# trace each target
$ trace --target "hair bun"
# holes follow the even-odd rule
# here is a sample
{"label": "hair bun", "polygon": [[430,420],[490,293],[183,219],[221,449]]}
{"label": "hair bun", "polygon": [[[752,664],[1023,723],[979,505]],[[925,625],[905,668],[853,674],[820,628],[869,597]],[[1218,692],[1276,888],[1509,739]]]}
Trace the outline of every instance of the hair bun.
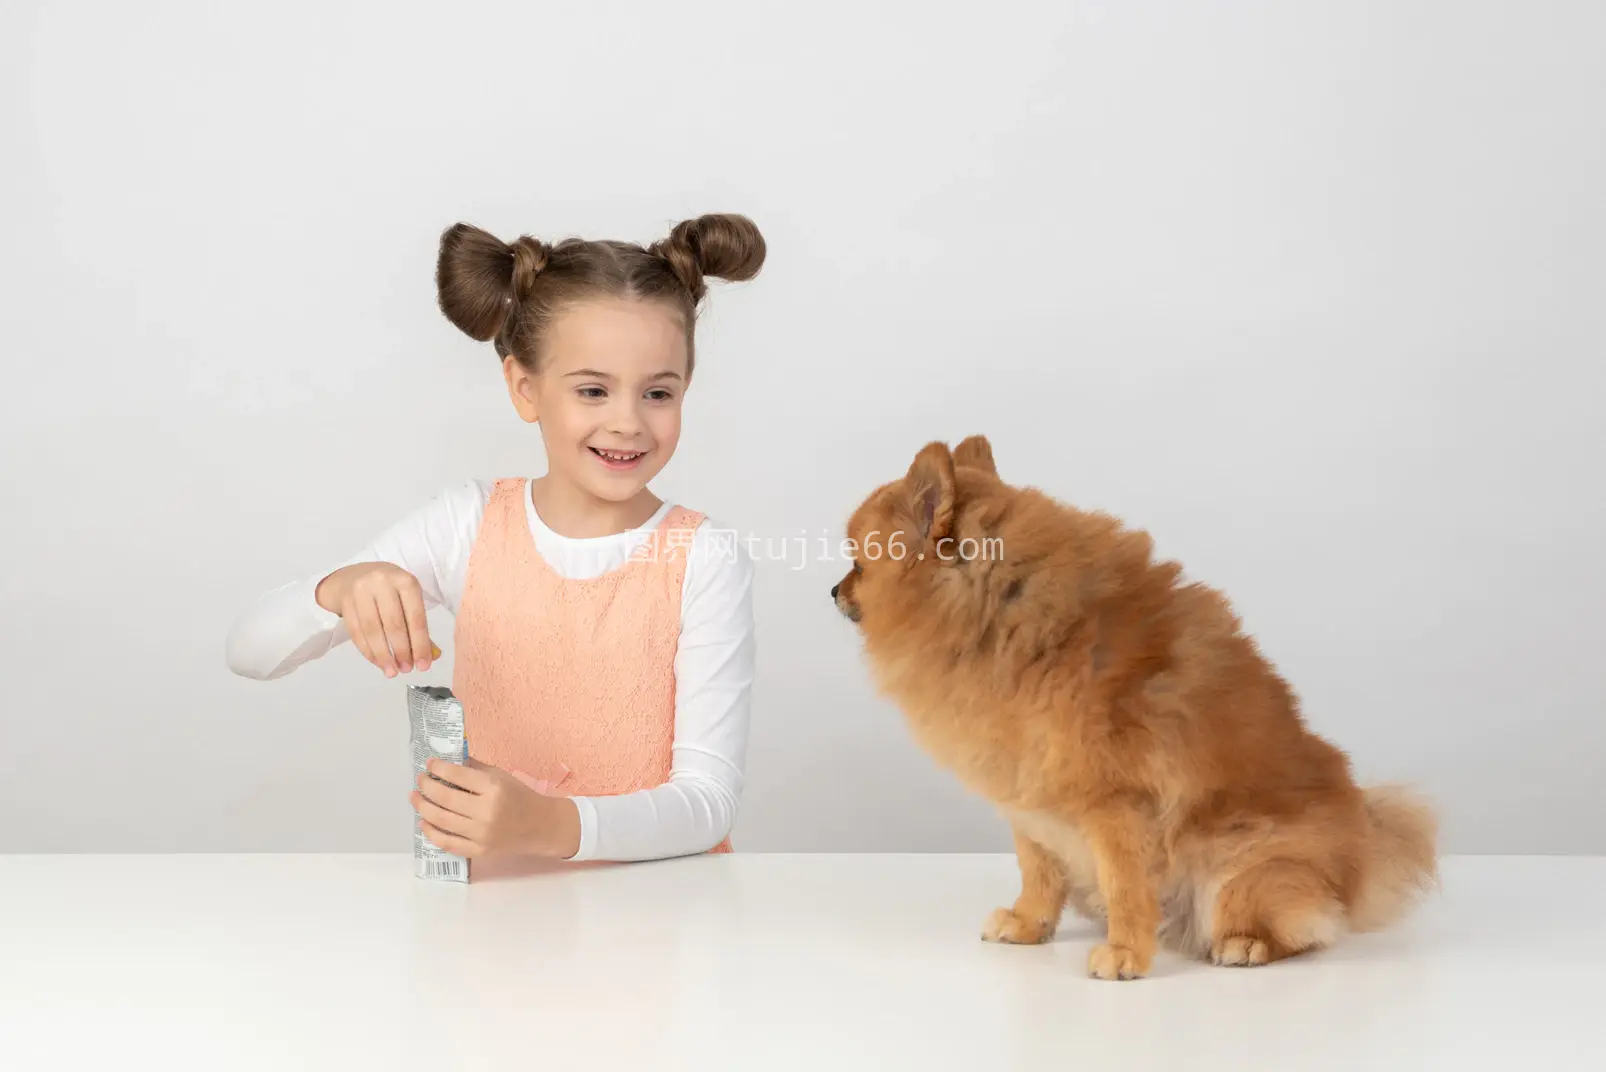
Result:
{"label": "hair bun", "polygon": [[473,339],[484,341],[495,338],[507,320],[513,295],[513,257],[509,245],[482,229],[466,223],[457,223],[442,233],[437,261],[436,278],[439,306],[449,321]]}
{"label": "hair bun", "polygon": [[742,281],[755,277],[764,263],[767,245],[755,224],[745,216],[734,214],[711,214],[678,223],[667,238],[653,244],[648,251],[666,259],[675,274],[691,293],[694,302],[700,302],[706,293],[705,277],[710,276],[729,281]]}
{"label": "hair bun", "polygon": [[512,296],[515,301],[521,301],[528,295],[538,275],[547,266],[552,248],[535,238],[525,235],[518,238],[512,245],[513,268],[511,276]]}

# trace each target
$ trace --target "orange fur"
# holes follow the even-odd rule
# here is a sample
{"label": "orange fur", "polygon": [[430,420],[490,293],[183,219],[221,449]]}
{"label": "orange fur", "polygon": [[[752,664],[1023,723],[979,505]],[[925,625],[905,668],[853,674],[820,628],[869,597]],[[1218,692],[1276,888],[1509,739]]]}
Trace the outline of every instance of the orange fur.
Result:
{"label": "orange fur", "polygon": [[1223,964],[1257,965],[1331,944],[1343,931],[1375,929],[1393,923],[1436,878],[1436,821],[1428,807],[1400,787],[1359,788],[1344,753],[1305,727],[1290,689],[1259,651],[1220,592],[1183,579],[1179,565],[1153,558],[1151,538],[1104,514],[1084,512],[999,480],[988,441],[975,435],[951,451],[941,442],[926,445],[903,478],[878,488],[854,513],[847,533],[856,548],[854,568],[832,592],[840,610],[858,623],[877,686],[903,709],[916,740],[968,786],[997,804],[1013,825],[1023,889],[1013,908],[995,911],[983,928],[989,941],[1040,942],[1052,936],[1066,904],[1106,925],[1106,941],[1091,952],[1088,970],[1100,978],[1134,978],[1148,973],[1158,943]]}

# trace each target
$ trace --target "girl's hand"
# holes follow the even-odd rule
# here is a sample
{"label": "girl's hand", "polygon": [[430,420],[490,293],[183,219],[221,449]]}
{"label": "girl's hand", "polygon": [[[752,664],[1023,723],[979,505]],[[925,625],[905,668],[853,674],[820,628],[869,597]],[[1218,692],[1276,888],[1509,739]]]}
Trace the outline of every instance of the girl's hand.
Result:
{"label": "girl's hand", "polygon": [[[579,851],[579,812],[567,798],[543,796],[507,772],[470,759],[466,767],[432,758],[409,799],[422,819],[424,836],[443,850],[468,859],[509,854],[526,854],[567,859]],[[451,785],[430,778],[431,773]]]}
{"label": "girl's hand", "polygon": [[441,655],[428,636],[426,609],[420,584],[414,575],[391,563],[371,562],[344,567],[320,581],[315,597],[320,606],[342,618],[354,644],[368,661],[383,670],[388,678],[415,668],[428,671],[432,659]]}

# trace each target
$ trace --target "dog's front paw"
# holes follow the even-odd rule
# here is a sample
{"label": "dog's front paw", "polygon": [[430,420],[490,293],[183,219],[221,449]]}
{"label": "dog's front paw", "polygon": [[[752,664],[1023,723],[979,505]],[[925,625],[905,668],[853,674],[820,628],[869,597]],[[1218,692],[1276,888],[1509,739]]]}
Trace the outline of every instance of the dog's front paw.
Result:
{"label": "dog's front paw", "polygon": [[1039,944],[1048,940],[1053,934],[1053,925],[1047,920],[1027,920],[1010,909],[998,908],[991,914],[984,925],[982,936],[984,941],[1011,944]]}
{"label": "dog's front paw", "polygon": [[1108,944],[1102,944],[1095,947],[1089,956],[1088,971],[1090,976],[1105,980],[1127,980],[1140,978],[1148,973],[1153,955],[1142,956],[1136,951],[1127,947]]}

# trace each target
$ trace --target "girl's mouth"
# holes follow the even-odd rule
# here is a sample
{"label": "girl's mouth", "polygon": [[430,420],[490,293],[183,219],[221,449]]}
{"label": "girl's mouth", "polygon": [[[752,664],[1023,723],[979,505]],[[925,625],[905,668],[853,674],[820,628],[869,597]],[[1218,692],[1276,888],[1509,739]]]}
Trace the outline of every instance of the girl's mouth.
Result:
{"label": "girl's mouth", "polygon": [[617,471],[625,471],[636,467],[647,452],[643,451],[626,452],[602,450],[594,447],[590,447],[591,452],[609,469]]}

